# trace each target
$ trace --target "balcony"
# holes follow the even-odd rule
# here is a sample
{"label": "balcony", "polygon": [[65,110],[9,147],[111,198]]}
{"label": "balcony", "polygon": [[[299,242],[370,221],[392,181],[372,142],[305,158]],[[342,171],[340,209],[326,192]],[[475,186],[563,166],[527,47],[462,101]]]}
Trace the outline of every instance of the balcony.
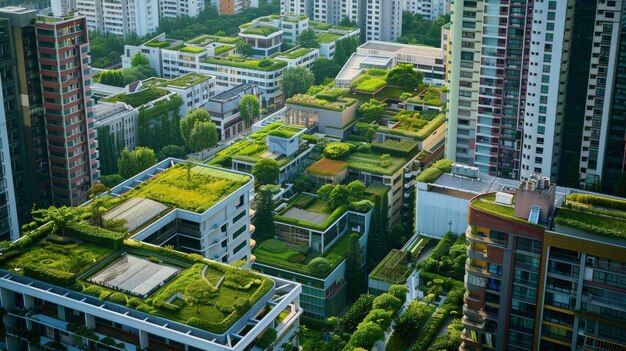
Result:
{"label": "balcony", "polygon": [[492,275],[487,268],[487,266],[483,266],[472,264],[471,263],[469,257],[467,261],[466,260],[465,268],[467,272],[470,272],[478,274],[483,275],[489,276]]}
{"label": "balcony", "polygon": [[466,329],[464,329],[461,334],[461,339],[463,343],[460,348],[463,348],[463,344],[465,344],[470,348],[465,348],[468,350],[479,350],[482,342],[478,341],[480,339],[480,335],[476,335],[476,339],[473,339],[471,333]]}
{"label": "balcony", "polygon": [[487,236],[478,232],[473,232],[470,226],[466,231],[466,237],[468,241],[496,246],[507,248],[508,246],[508,241],[504,240],[494,239]]}
{"label": "balcony", "polygon": [[487,249],[483,250],[474,248],[470,246],[469,246],[466,252],[468,258],[485,261],[487,260]]}

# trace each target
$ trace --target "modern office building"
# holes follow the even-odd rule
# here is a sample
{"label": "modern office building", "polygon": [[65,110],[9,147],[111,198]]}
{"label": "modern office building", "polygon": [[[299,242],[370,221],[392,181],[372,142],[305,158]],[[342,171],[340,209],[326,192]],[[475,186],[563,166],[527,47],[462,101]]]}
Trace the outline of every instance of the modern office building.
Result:
{"label": "modern office building", "polygon": [[420,15],[425,19],[433,20],[440,16],[450,13],[450,0],[403,0],[403,11],[409,12]]}
{"label": "modern office building", "polygon": [[[0,108],[0,182],[4,185],[0,191],[0,240],[16,240],[20,236],[16,202],[12,171],[11,157],[9,149],[9,143],[6,114],[4,108]],[[4,100],[0,94],[0,106],[4,106]],[[0,33],[1,39],[5,33]],[[2,80],[0,77],[0,84],[2,84]]]}
{"label": "modern office building", "polygon": [[126,38],[133,34],[142,37],[154,32],[157,30],[159,23],[159,0],[154,0],[77,0],[77,9],[79,14],[86,17],[88,30],[105,33],[109,33]]}
{"label": "modern office building", "polygon": [[465,280],[466,292],[463,309],[462,350],[626,350],[626,327],[623,323],[626,311],[626,244],[623,199],[593,194],[571,193],[567,195],[560,193],[547,177],[534,174],[529,178],[523,180],[518,187],[476,196],[469,203],[469,224],[466,234],[469,244]]}
{"label": "modern office building", "polygon": [[202,0],[159,0],[159,16],[163,18],[174,18],[183,16],[194,17],[200,14],[205,8],[205,2]]}
{"label": "modern office building", "polygon": [[0,43],[1,58],[0,63],[0,75],[3,81],[2,94],[4,98],[3,110],[6,114],[8,142],[10,146],[10,155],[13,178],[13,186],[20,225],[27,222],[34,203],[40,208],[50,206],[52,200],[42,92],[37,49],[37,41],[35,28],[32,23],[37,19],[36,10],[28,10],[22,7],[0,7],[0,30],[4,36]]}
{"label": "modern office building", "polygon": [[43,102],[50,167],[50,175],[53,200],[55,204],[79,205],[87,200],[89,188],[97,181],[99,174],[98,153],[93,118],[90,84],[89,50],[87,26],[85,17],[40,17],[35,24],[37,32],[37,48],[44,101]]}

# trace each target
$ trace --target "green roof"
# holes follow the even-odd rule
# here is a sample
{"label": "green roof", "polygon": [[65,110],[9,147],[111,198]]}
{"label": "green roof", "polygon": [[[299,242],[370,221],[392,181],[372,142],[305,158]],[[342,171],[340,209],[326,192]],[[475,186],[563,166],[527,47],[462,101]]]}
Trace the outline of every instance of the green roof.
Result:
{"label": "green roof", "polygon": [[235,44],[239,38],[237,37],[229,37],[212,35],[204,34],[206,35],[201,35],[197,37],[187,41],[185,41],[189,44],[196,44],[201,45],[208,41],[212,40],[215,41],[222,43],[229,44]]}
{"label": "green roof", "polygon": [[279,29],[274,27],[268,26],[259,26],[255,27],[249,28],[243,31],[243,34],[256,35],[267,37],[268,36],[279,31]]}
{"label": "green roof", "polygon": [[369,278],[394,284],[404,284],[413,270],[413,269],[408,266],[408,260],[411,256],[410,252],[394,249],[376,266],[376,268],[370,273]]}
{"label": "green roof", "polygon": [[404,157],[390,156],[388,160],[389,164],[388,166],[383,166],[381,159],[382,154],[375,152],[368,153],[358,152],[354,152],[348,158],[348,162],[349,170],[374,174],[390,176],[399,171],[409,161],[409,157]]}
{"label": "green roof", "polygon": [[287,62],[281,60],[267,59],[262,59],[258,60],[254,59],[247,59],[233,58],[230,57],[226,58],[209,58],[202,60],[202,62],[212,64],[234,67],[245,69],[255,70],[262,71],[275,71],[283,68],[287,66]]}
{"label": "green roof", "polygon": [[317,34],[316,38],[320,44],[325,44],[330,43],[337,40],[343,36],[341,35],[335,34],[327,32],[322,32],[318,34]]}
{"label": "green roof", "polygon": [[123,102],[128,104],[133,107],[139,107],[151,101],[155,100],[170,93],[165,90],[154,87],[149,87],[149,88],[141,90],[135,93],[122,93],[105,99],[102,101],[109,102]]}
{"label": "green roof", "polygon": [[289,59],[296,59],[305,55],[309,53],[313,49],[307,48],[300,48],[300,49],[288,51],[280,54],[277,56],[281,57],[285,57]]}
{"label": "green roof", "polygon": [[145,46],[159,48],[166,48],[170,46],[171,44],[170,42],[164,41],[157,41],[153,40],[145,44]]}
{"label": "green roof", "polygon": [[166,81],[161,85],[166,86],[172,86],[182,88],[186,88],[191,87],[206,81],[212,77],[206,75],[192,72],[168,81]]}
{"label": "green roof", "polygon": [[[287,207],[275,216],[276,222],[283,222],[320,231],[326,230],[331,225],[348,210],[348,206],[340,206],[333,210],[329,207],[328,202],[319,198],[305,194],[300,194],[291,201]],[[313,216],[301,216],[307,212]],[[310,219],[316,217],[315,213],[320,215],[315,219]]]}
{"label": "green roof", "polygon": [[332,26],[333,25],[322,22],[314,21],[309,21],[309,25],[314,28],[320,30],[326,30],[332,28]]}
{"label": "green roof", "polygon": [[567,197],[564,205],[558,211],[555,221],[556,224],[567,226],[592,234],[621,239],[626,239],[626,201],[622,200],[594,194],[572,194]]}
{"label": "green roof", "polygon": [[544,227],[540,224],[535,224],[530,222],[526,219],[517,217],[514,214],[514,205],[511,206],[498,203],[495,202],[496,195],[494,192],[489,194],[485,194],[478,196],[471,200],[470,205],[471,207],[480,211],[503,217],[509,219],[525,224],[535,226]]}

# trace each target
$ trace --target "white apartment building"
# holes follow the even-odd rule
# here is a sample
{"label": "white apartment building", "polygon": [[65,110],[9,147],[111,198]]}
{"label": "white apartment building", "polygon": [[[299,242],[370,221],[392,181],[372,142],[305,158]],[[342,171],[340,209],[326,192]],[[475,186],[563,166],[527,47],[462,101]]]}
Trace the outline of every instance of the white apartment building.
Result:
{"label": "white apartment building", "polygon": [[76,0],[51,0],[51,10],[54,16],[62,16],[68,14],[77,10],[77,4]]}
{"label": "white apartment building", "polygon": [[93,110],[95,122],[95,127],[100,130],[104,127],[108,127],[108,131],[112,137],[115,149],[120,150],[124,148],[131,150],[137,146],[138,134],[138,110],[122,102],[100,102],[93,106]]}
{"label": "white apartment building", "polygon": [[210,98],[205,108],[209,111],[212,120],[216,125],[218,132],[218,140],[224,140],[229,139],[238,135],[244,131],[246,127],[240,117],[239,103],[243,96],[248,95],[256,96],[260,101],[261,92],[257,86],[247,84],[243,84],[238,86]]}
{"label": "white apartment building", "polygon": [[160,17],[167,18],[174,18],[183,16],[194,17],[196,16],[205,9],[205,0],[159,0],[159,11]]}
{"label": "white apartment building", "polygon": [[366,3],[364,26],[365,40],[395,41],[402,33],[402,0],[367,0]]}
{"label": "white apartment building", "polygon": [[158,0],[77,0],[77,9],[80,15],[86,16],[88,30],[106,33],[110,33],[121,37],[128,38],[131,34],[135,34],[140,37],[147,35],[156,31],[159,24],[159,4]]}
{"label": "white apartment building", "polygon": [[[9,146],[6,116],[4,106],[4,99],[0,94],[0,182],[3,186],[0,189],[0,224],[0,235],[3,240],[17,240],[20,236],[19,224],[17,216],[17,211],[15,193],[13,182],[13,176]],[[2,82],[0,76],[0,87]]]}
{"label": "white apartment building", "polygon": [[450,13],[450,0],[403,0],[403,11],[405,11],[420,15],[424,18],[427,19],[433,20],[440,16]]}
{"label": "white apartment building", "polygon": [[309,16],[312,12],[313,1],[303,0],[281,0],[281,16],[293,15],[296,16]]}

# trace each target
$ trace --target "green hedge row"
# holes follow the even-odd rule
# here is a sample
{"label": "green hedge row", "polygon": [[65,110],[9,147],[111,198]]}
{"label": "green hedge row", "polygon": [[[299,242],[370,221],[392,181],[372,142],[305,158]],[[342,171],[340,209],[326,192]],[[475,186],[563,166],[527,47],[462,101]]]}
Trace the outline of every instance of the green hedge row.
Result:
{"label": "green hedge row", "polygon": [[569,200],[586,204],[607,208],[623,211],[626,211],[626,200],[615,199],[607,197],[590,194],[572,194],[567,197],[567,200]]}
{"label": "green hedge row", "polygon": [[43,281],[55,285],[64,286],[68,286],[74,283],[76,278],[76,274],[70,272],[54,269],[46,266],[35,264],[28,264],[24,266],[24,274],[29,277]]}
{"label": "green hedge row", "polygon": [[412,156],[416,154],[418,150],[418,145],[416,142],[407,140],[398,141],[392,140],[386,140],[383,142],[378,142],[376,141],[371,143],[371,147],[373,151],[377,151],[384,154],[388,153],[395,156]]}
{"label": "green hedge row", "polygon": [[446,290],[450,290],[454,288],[464,288],[464,283],[460,281],[433,273],[422,271],[420,273],[420,277],[422,285],[426,285],[427,283],[436,279],[439,279],[443,281],[442,288]]}
{"label": "green hedge row", "polygon": [[422,330],[419,338],[413,346],[410,351],[427,351],[448,318],[451,312],[459,309],[463,299],[464,290],[463,288],[455,287],[449,292],[445,301],[440,308],[438,308],[432,316],[430,320]]}
{"label": "green hedge row", "polygon": [[126,235],[125,234],[111,231],[98,227],[82,223],[71,223],[66,229],[66,234],[72,237],[99,245],[117,248],[121,246]]}

